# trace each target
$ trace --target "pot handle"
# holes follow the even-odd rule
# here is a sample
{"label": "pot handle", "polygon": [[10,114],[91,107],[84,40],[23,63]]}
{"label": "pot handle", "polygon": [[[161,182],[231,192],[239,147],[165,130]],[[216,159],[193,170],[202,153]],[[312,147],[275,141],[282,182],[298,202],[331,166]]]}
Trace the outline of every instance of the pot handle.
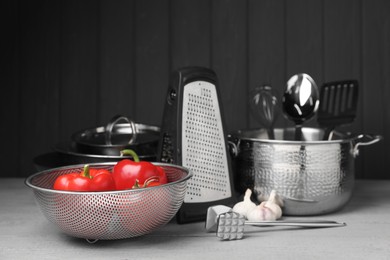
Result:
{"label": "pot handle", "polygon": [[365,146],[373,144],[378,142],[384,138],[380,135],[361,134],[357,136],[356,139],[357,140],[353,148],[352,153],[354,157],[355,157],[359,155],[359,146]]}
{"label": "pot handle", "polygon": [[112,145],[111,141],[112,131],[115,125],[121,121],[126,121],[130,126],[132,135],[128,143],[129,144],[130,144],[134,143],[137,137],[137,131],[135,123],[131,120],[124,116],[121,115],[117,115],[113,117],[106,126],[105,129],[105,140],[107,145]]}
{"label": "pot handle", "polygon": [[228,144],[229,150],[230,155],[234,158],[238,156],[239,150],[238,151],[239,147],[238,149],[240,143],[240,139],[238,139],[237,144],[234,142],[230,140],[228,140]]}

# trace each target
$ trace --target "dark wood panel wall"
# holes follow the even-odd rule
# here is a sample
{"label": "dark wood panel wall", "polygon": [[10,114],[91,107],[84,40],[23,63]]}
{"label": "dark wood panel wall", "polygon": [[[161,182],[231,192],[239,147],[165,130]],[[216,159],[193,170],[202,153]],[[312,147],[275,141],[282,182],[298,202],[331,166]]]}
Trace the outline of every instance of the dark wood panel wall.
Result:
{"label": "dark wood panel wall", "polygon": [[[385,138],[382,142],[362,149],[356,161],[357,178],[390,178],[386,165],[390,158],[390,37],[390,1],[384,0],[157,0],[123,1],[70,0],[64,1],[40,0],[36,1],[18,0],[2,0],[2,68],[0,106],[2,147],[0,154],[2,169],[0,176],[22,177],[35,172],[32,159],[37,155],[48,152],[56,142],[69,140],[72,133],[78,130],[105,124],[113,115],[122,114],[144,124],[161,125],[165,95],[171,71],[183,66],[197,65],[212,68],[219,76],[221,95],[228,131],[260,126],[249,113],[248,91],[266,82],[282,93],[287,80],[291,75],[302,72],[310,74],[320,86],[323,82],[344,79],[357,79],[361,85],[357,121],[344,129],[352,132],[379,134]],[[293,125],[281,115],[277,122],[278,128]],[[307,126],[317,126],[313,119]]]}

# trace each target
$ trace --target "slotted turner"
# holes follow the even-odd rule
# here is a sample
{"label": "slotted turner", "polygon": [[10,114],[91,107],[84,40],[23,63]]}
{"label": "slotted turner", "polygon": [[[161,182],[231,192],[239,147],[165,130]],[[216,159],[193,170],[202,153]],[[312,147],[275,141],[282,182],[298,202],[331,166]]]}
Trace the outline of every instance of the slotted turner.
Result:
{"label": "slotted turner", "polygon": [[320,127],[324,128],[324,133],[323,140],[328,140],[332,131],[338,126],[347,124],[352,123],[356,116],[357,105],[358,99],[358,82],[355,80],[345,80],[343,81],[339,81],[326,83],[321,87],[320,92],[320,106],[317,113],[317,120],[320,126]]}
{"label": "slotted turner", "polygon": [[347,224],[334,221],[324,220],[313,220],[275,221],[246,221],[244,216],[238,213],[234,212],[230,208],[223,206],[219,205],[208,209],[208,213],[206,221],[206,231],[216,231],[216,235],[222,240],[233,240],[242,239],[244,234],[244,226],[246,225],[262,227],[271,226],[292,226],[306,228],[313,228],[336,227],[341,227]]}

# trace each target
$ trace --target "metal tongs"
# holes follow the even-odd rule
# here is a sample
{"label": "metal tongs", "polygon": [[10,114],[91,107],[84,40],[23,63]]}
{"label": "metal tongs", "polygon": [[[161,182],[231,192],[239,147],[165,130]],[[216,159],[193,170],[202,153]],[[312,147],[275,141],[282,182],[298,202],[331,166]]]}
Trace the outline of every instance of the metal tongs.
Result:
{"label": "metal tongs", "polygon": [[244,226],[246,225],[263,227],[270,226],[292,226],[306,228],[313,228],[336,227],[346,226],[346,223],[326,220],[301,220],[287,221],[283,220],[279,221],[246,221],[245,217],[239,213],[233,212],[231,208],[226,206],[220,205],[208,207],[206,222],[206,230],[209,232],[216,232],[217,237],[218,237],[222,240],[233,240],[242,239],[244,234]]}

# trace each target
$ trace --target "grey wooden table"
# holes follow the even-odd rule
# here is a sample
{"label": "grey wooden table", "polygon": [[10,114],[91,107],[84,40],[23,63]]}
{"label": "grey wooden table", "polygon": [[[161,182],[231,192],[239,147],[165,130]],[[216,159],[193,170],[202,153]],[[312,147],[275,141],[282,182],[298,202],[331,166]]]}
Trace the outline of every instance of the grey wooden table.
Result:
{"label": "grey wooden table", "polygon": [[45,218],[35,202],[32,191],[24,184],[24,179],[0,179],[0,259],[134,259],[291,259],[390,259],[390,181],[357,181],[351,201],[341,210],[335,213],[316,217],[301,217],[305,219],[323,219],[334,220],[347,223],[346,227],[308,229],[285,227],[245,227],[245,239],[233,241],[221,241],[212,233],[206,233],[202,222],[179,225],[174,220],[164,227],[151,234],[136,238],[112,241],[99,241],[94,244],[89,244],[85,240],[70,237],[64,234]]}

